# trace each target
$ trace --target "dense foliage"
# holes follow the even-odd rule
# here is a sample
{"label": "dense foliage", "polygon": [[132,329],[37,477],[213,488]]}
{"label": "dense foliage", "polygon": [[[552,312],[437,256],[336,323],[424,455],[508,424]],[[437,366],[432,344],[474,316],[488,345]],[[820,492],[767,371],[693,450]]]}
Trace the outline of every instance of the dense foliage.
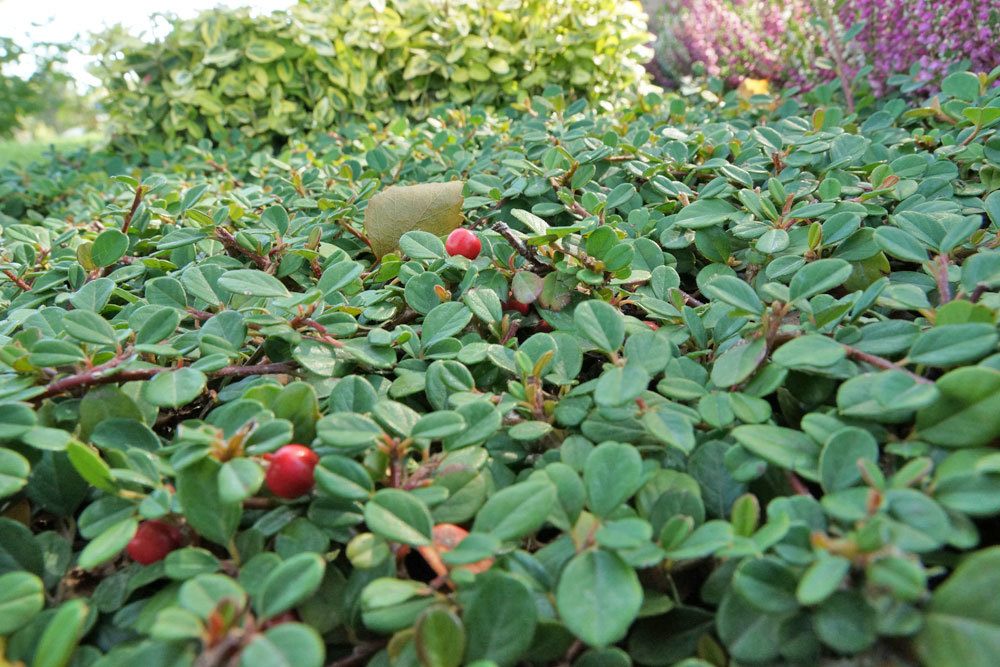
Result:
{"label": "dense foliage", "polygon": [[850,78],[858,75],[880,95],[891,85],[910,90],[937,84],[961,62],[974,71],[987,72],[1000,65],[1000,7],[995,0],[661,0],[649,0],[660,7],[653,15],[652,24],[658,35],[656,46],[658,62],[676,77],[688,74],[697,63],[711,76],[720,76],[736,86],[744,77],[767,79],[781,84],[809,87],[841,75]]}
{"label": "dense foliage", "polygon": [[203,137],[289,136],[312,128],[329,129],[345,114],[376,115],[384,121],[403,108],[409,117],[420,116],[437,101],[488,103],[510,102],[554,84],[595,100],[639,87],[643,79],[642,63],[649,58],[645,15],[636,2],[611,0],[528,1],[494,0],[305,0],[287,10],[260,17],[243,10],[212,10],[193,19],[173,22],[172,31],[163,39],[149,44],[119,27],[96,42],[95,48],[102,56],[97,71],[105,87],[114,132],[146,146],[174,148]]}
{"label": "dense foliage", "polygon": [[[190,145],[153,174],[100,154],[0,178],[3,237],[0,349],[0,641],[6,660],[41,666],[355,664],[757,665],[814,663],[823,656],[960,667],[992,666],[1000,620],[993,597],[1000,578],[1000,476],[995,445],[1000,432],[1000,250],[1000,105],[991,81],[964,72],[948,77],[941,95],[920,106],[894,100],[858,119],[831,103],[805,108],[792,99],[649,96],[614,118],[549,94],[519,117],[453,109],[377,129],[352,124],[277,154]],[[458,205],[482,244],[449,256],[439,231],[454,226]],[[423,183],[419,191],[384,186]]]}

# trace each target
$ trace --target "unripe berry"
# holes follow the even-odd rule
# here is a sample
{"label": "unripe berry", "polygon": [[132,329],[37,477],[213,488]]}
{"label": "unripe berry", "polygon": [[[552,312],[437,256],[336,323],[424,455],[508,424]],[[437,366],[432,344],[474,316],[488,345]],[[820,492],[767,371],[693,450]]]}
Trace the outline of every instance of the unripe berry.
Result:
{"label": "unripe berry", "polygon": [[175,526],[151,519],[140,524],[135,534],[126,547],[126,551],[131,559],[141,564],[147,565],[163,559],[172,551],[181,546],[181,537],[180,532]]}
{"label": "unripe berry", "polygon": [[449,256],[461,255],[471,260],[476,258],[479,254],[482,246],[481,242],[473,232],[464,228],[457,228],[450,233],[446,240],[445,245],[446,251]]}
{"label": "unripe berry", "polygon": [[265,476],[265,482],[269,490],[277,496],[288,499],[296,498],[311,491],[314,485],[314,470],[320,458],[310,448],[298,444],[292,444],[281,447],[269,457],[270,464]]}

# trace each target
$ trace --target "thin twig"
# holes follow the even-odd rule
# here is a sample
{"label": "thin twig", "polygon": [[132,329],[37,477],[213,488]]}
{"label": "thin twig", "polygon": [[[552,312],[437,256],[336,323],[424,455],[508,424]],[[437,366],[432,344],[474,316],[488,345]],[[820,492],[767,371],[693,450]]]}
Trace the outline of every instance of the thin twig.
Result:
{"label": "thin twig", "polygon": [[268,258],[241,245],[229,231],[221,227],[215,228],[215,236],[222,244],[231,255],[241,255],[246,257],[252,261],[259,269],[266,271],[271,268],[272,264]]}
{"label": "thin twig", "polygon": [[705,305],[705,303],[692,295],[679,288],[674,288],[682,295],[684,299],[687,304],[696,307]]}
{"label": "thin twig", "polygon": [[537,257],[536,253],[527,246],[514,232],[506,223],[497,221],[490,228],[503,236],[511,245],[517,253],[521,256],[536,270],[547,271],[551,270],[551,267],[541,262]]}
{"label": "thin twig", "polygon": [[948,269],[949,265],[949,259],[946,254],[942,254],[937,257],[936,263],[939,265],[935,272],[936,281],[939,295],[939,300],[940,304],[945,304],[952,300],[952,295],[949,283]]}
{"label": "thin twig", "polygon": [[337,221],[340,227],[366,244],[369,248],[373,250],[372,242],[361,232],[353,228],[349,222],[339,218]]}
{"label": "thin twig", "polygon": [[[157,367],[116,371],[117,367],[131,358],[132,354],[131,350],[127,350],[105,363],[83,372],[65,377],[49,384],[44,392],[35,399],[41,400],[78,389],[112,383],[149,380],[159,373],[175,370],[171,368]],[[210,378],[240,378],[257,375],[271,375],[291,373],[298,369],[298,364],[291,361],[284,361],[245,366],[241,365],[231,365],[205,374]]]}
{"label": "thin twig", "polygon": [[386,643],[385,641],[374,641],[355,646],[351,654],[347,656],[334,661],[328,664],[327,667],[354,667],[364,664],[370,656],[376,653],[384,647]]}
{"label": "thin twig", "polygon": [[123,234],[127,234],[128,232],[134,216],[142,200],[146,190],[140,184],[136,188],[135,195],[130,210],[126,216],[125,216],[121,230]]}
{"label": "thin twig", "polygon": [[903,372],[919,383],[926,384],[933,384],[933,381],[910,371],[901,365],[888,359],[867,353],[848,345],[843,345],[848,356],[859,361],[863,361],[876,367],[888,370],[895,370]]}
{"label": "thin twig", "polygon": [[30,291],[31,287],[28,283],[11,271],[7,269],[2,270],[2,272],[7,278],[23,291]]}

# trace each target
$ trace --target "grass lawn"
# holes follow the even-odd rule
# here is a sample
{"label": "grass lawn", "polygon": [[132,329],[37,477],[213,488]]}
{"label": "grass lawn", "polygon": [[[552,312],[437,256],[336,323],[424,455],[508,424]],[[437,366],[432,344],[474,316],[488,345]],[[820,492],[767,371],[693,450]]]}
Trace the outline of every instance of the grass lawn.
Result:
{"label": "grass lawn", "polygon": [[0,141],[0,167],[15,164],[23,164],[40,158],[53,146],[57,152],[65,153],[81,147],[96,143],[102,136],[98,133],[89,133],[82,136],[67,138],[58,137],[50,140],[41,140],[25,142],[10,140]]}

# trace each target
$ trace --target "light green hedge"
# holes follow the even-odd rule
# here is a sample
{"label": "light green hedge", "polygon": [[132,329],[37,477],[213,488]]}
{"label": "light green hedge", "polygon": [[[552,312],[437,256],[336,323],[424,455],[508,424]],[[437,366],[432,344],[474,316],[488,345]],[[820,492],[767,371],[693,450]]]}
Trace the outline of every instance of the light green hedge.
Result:
{"label": "light green hedge", "polygon": [[171,32],[162,40],[148,44],[120,29],[105,35],[96,48],[102,59],[97,71],[108,91],[106,104],[115,132],[145,144],[174,148],[193,138],[225,139],[234,129],[240,136],[287,135],[311,129],[330,129],[344,112],[387,119],[403,108],[408,115],[423,116],[428,106],[438,102],[504,104],[554,84],[581,96],[598,99],[638,88],[644,83],[643,61],[648,59],[646,17],[637,3],[614,0],[526,0],[312,0],[269,15],[255,17],[247,10],[212,10],[190,20],[174,20]]}

